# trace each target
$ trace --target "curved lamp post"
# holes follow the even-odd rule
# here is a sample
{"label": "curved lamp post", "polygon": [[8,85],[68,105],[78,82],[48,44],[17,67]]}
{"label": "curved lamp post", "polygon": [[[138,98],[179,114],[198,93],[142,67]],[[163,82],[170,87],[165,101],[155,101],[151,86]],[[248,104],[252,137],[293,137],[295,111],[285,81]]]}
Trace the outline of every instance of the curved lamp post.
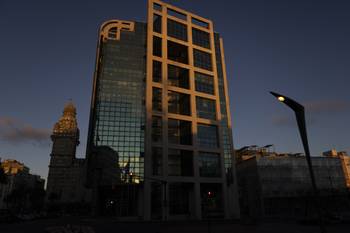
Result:
{"label": "curved lamp post", "polygon": [[310,175],[311,181],[313,188],[314,195],[317,200],[318,213],[319,217],[320,231],[324,233],[326,232],[324,227],[323,225],[321,204],[319,196],[319,192],[315,181],[314,171],[313,170],[308,141],[307,134],[305,119],[305,113],[304,106],[302,105],[290,98],[280,94],[273,92],[269,92],[278,99],[278,101],[279,101],[283,103],[293,110],[295,114],[298,126],[304,149],[307,162]]}

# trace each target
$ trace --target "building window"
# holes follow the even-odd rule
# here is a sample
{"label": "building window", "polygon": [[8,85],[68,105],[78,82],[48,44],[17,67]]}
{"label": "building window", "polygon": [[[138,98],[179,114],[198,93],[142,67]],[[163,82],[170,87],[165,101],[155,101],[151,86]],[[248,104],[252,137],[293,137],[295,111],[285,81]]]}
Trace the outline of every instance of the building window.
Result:
{"label": "building window", "polygon": [[209,148],[215,148],[219,147],[218,134],[217,130],[217,126],[213,125],[202,124],[198,124],[197,127],[197,133],[198,145],[202,147]]}
{"label": "building window", "polygon": [[168,36],[173,37],[180,40],[187,41],[187,26],[183,24],[170,19],[168,19],[167,22],[167,32]]}
{"label": "building window", "polygon": [[158,83],[162,82],[162,63],[158,61],[153,61],[153,82],[160,82]]}
{"label": "building window", "polygon": [[184,68],[176,67],[178,66],[168,65],[168,85],[175,86],[183,88],[189,89],[189,70]]}
{"label": "building window", "polygon": [[109,29],[108,34],[108,38],[111,39],[116,39],[117,37],[118,28],[116,27],[111,27],[113,28]]}
{"label": "building window", "polygon": [[152,141],[155,142],[162,142],[162,117],[158,116],[152,116]]}
{"label": "building window", "polygon": [[161,175],[163,174],[162,169],[162,158],[163,160],[162,152],[162,148],[157,147],[153,147],[152,150],[152,174],[155,175]]}
{"label": "building window", "polygon": [[200,176],[205,177],[219,177],[221,176],[220,155],[221,154],[204,152],[199,152],[198,157],[199,155],[199,168]]}
{"label": "building window", "polygon": [[[223,212],[223,202],[222,198],[223,194],[222,189],[222,184],[218,183],[201,183],[200,185],[200,189],[202,206],[206,206],[207,208],[207,214],[213,213],[217,214]],[[210,200],[208,200],[208,195],[209,191],[211,195]]]}
{"label": "building window", "polygon": [[216,120],[216,107],[215,100],[199,97],[197,95],[196,99],[196,103],[197,117],[214,120]]}
{"label": "building window", "polygon": [[154,56],[158,56],[161,57],[162,55],[162,39],[158,37],[154,36],[153,37],[153,54]]}
{"label": "building window", "polygon": [[206,48],[210,49],[210,34],[206,32],[199,30],[195,28],[192,29],[193,44]]}
{"label": "building window", "polygon": [[162,23],[162,17],[160,15],[154,14],[153,17],[153,31],[159,33],[161,33]]}
{"label": "building window", "polygon": [[214,94],[214,77],[212,76],[196,72],[195,73],[195,87],[196,91],[205,93],[210,94]]}
{"label": "building window", "polygon": [[193,50],[194,62],[194,66],[200,68],[212,71],[212,65],[211,54],[195,49]]}
{"label": "building window", "polygon": [[193,156],[192,151],[181,150],[173,149],[169,149],[168,154],[168,175],[171,176],[193,176]]}
{"label": "building window", "polygon": [[152,105],[153,111],[162,111],[162,89],[153,87],[152,96]]}
{"label": "building window", "polygon": [[167,44],[168,54],[168,59],[171,60],[178,62],[185,63],[183,64],[188,64],[188,50],[187,46],[183,45],[170,41],[169,40]]}
{"label": "building window", "polygon": [[179,114],[184,115],[191,115],[190,106],[190,96],[187,94],[180,93],[171,91],[168,91],[168,112],[171,113]]}
{"label": "building window", "polygon": [[185,20],[187,20],[187,16],[184,14],[174,10],[168,8],[167,11],[168,15],[170,15],[179,19],[187,21]]}
{"label": "building window", "polygon": [[169,143],[174,144],[192,145],[192,143],[191,122],[190,121],[186,121],[173,119],[169,119],[168,122],[168,139]]}
{"label": "building window", "polygon": [[209,29],[209,24],[198,19],[192,17],[191,19],[192,23],[192,24],[202,27]]}
{"label": "building window", "polygon": [[162,11],[162,6],[160,4],[154,3],[153,4],[153,9],[157,11],[161,11],[160,12]]}
{"label": "building window", "polygon": [[170,183],[169,186],[169,214],[172,215],[190,215],[190,194],[193,193],[193,184],[187,183]]}

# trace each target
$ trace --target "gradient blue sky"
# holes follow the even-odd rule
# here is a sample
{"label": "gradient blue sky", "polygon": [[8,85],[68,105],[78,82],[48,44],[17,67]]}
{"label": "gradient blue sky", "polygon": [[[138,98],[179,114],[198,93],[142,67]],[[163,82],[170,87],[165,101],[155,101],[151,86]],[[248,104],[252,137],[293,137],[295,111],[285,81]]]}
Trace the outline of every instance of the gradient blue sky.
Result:
{"label": "gradient blue sky", "polygon": [[[234,142],[236,148],[246,145],[259,145],[274,144],[278,152],[303,152],[292,112],[269,95],[268,91],[273,90],[288,95],[306,105],[310,143],[312,154],[316,155],[331,148],[350,151],[349,133],[350,97],[349,91],[350,61],[350,1],[294,0],[176,0],[168,1],[170,3],[213,20],[216,31],[220,32],[224,40],[225,52],[229,83]],[[17,159],[28,165],[34,173],[40,174],[46,178],[51,144],[48,136],[54,124],[59,118],[68,99],[72,98],[77,107],[79,128],[81,132],[81,144],[78,150],[78,157],[85,157],[86,140],[98,26],[107,19],[118,19],[146,21],[146,0],[110,1],[104,0],[94,1],[0,0],[0,7],[0,157]]]}

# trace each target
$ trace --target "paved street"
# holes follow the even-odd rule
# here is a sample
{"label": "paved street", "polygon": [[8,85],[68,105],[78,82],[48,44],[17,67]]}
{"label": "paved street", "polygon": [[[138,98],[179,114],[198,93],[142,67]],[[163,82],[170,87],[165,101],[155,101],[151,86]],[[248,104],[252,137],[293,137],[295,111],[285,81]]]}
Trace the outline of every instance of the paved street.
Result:
{"label": "paved street", "polygon": [[[220,233],[251,233],[255,232],[264,233],[313,233],[319,232],[319,228],[316,226],[309,226],[290,223],[268,223],[256,225],[243,225],[239,223],[229,222],[213,222],[208,226],[207,222],[137,222],[119,222],[114,219],[100,218],[102,219],[80,218],[62,218],[58,219],[49,219],[10,224],[0,224],[0,233],[39,233],[43,232],[64,233],[107,233],[111,232],[134,233],[144,232],[151,233],[197,233],[201,232]],[[335,225],[327,226],[327,233],[346,233],[350,232],[350,224],[339,224]]]}

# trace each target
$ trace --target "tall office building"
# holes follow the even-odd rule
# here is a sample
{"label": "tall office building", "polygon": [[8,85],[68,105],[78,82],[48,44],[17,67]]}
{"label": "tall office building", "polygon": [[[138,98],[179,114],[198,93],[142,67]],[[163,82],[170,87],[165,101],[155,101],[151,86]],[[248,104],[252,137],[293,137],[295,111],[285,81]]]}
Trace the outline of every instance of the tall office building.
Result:
{"label": "tall office building", "polygon": [[93,190],[94,209],[96,213],[116,215],[122,217],[140,217],[145,220],[156,219],[201,219],[210,217],[225,218],[239,218],[239,213],[234,164],[228,91],[222,39],[214,30],[212,21],[157,0],[148,0],[148,22],[144,23],[120,20],[111,20],[104,23],[100,28],[93,88],[87,150],[88,167],[87,183]]}

